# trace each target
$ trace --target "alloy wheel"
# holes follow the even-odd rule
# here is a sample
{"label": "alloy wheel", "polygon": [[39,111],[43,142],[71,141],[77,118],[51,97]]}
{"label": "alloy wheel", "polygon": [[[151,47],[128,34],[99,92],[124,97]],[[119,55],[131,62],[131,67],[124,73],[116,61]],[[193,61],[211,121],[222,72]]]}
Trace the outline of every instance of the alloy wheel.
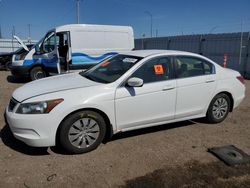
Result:
{"label": "alloy wheel", "polygon": [[83,118],[78,120],[74,123],[72,125],[69,130],[68,135],[69,140],[72,145],[78,148],[86,148],[94,144],[97,139],[98,139],[100,132],[99,124],[93,119],[88,117],[89,118]]}
{"label": "alloy wheel", "polygon": [[222,97],[217,99],[216,100],[213,105],[212,110],[212,111],[214,118],[219,119],[225,118],[223,117],[227,114],[228,108],[228,103],[226,99]]}

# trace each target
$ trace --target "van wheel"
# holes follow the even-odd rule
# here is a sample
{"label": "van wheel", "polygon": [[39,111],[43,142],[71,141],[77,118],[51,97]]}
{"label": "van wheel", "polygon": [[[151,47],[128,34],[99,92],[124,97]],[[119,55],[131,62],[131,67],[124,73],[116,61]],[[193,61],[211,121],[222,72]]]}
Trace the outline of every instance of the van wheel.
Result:
{"label": "van wheel", "polygon": [[229,112],[231,103],[230,104],[230,100],[227,94],[222,93],[217,95],[216,95],[211,102],[208,109],[207,113],[206,118],[209,123],[219,123],[223,121],[227,116]]}
{"label": "van wheel", "polygon": [[30,72],[30,76],[31,80],[36,80],[41,79],[46,77],[46,72],[40,67],[36,67],[32,68]]}
{"label": "van wheel", "polygon": [[67,152],[75,154],[85,153],[91,151],[95,149],[100,145],[104,138],[106,131],[106,125],[104,120],[102,116],[99,114],[93,111],[82,111],[75,113],[66,118],[62,123],[60,127],[59,138],[60,144]]}

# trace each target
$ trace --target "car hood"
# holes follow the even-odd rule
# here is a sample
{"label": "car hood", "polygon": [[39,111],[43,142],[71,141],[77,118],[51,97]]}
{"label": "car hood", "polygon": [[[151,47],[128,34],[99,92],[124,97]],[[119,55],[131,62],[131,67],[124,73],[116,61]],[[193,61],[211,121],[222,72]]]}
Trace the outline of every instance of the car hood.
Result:
{"label": "car hood", "polygon": [[20,102],[33,97],[45,94],[73,89],[87,87],[99,85],[102,83],[98,83],[81,76],[79,73],[69,73],[71,74],[67,74],[56,76],[54,76],[47,78],[30,82],[15,90],[13,94],[13,98]]}

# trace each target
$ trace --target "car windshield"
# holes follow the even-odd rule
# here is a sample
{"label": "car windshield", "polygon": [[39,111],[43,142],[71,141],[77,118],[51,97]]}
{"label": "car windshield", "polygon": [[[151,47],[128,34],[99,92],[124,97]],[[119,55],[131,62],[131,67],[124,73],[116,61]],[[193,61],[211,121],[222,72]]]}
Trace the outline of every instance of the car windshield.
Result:
{"label": "car windshield", "polygon": [[111,83],[117,80],[118,79],[126,72],[132,67],[139,61],[143,58],[141,57],[127,55],[123,55],[119,54],[121,55],[117,55],[107,60],[105,60],[98,65],[86,72],[81,72],[80,75],[89,79],[96,82],[105,83]]}

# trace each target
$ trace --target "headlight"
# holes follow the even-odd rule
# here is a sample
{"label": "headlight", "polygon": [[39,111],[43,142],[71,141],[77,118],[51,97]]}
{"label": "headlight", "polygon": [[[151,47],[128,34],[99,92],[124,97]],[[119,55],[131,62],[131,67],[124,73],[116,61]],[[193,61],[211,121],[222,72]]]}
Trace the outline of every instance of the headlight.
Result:
{"label": "headlight", "polygon": [[24,103],[20,104],[20,105],[17,110],[16,113],[23,114],[44,114],[48,113],[57,105],[63,101],[63,99],[55,99],[53,100],[45,101],[29,103]]}

